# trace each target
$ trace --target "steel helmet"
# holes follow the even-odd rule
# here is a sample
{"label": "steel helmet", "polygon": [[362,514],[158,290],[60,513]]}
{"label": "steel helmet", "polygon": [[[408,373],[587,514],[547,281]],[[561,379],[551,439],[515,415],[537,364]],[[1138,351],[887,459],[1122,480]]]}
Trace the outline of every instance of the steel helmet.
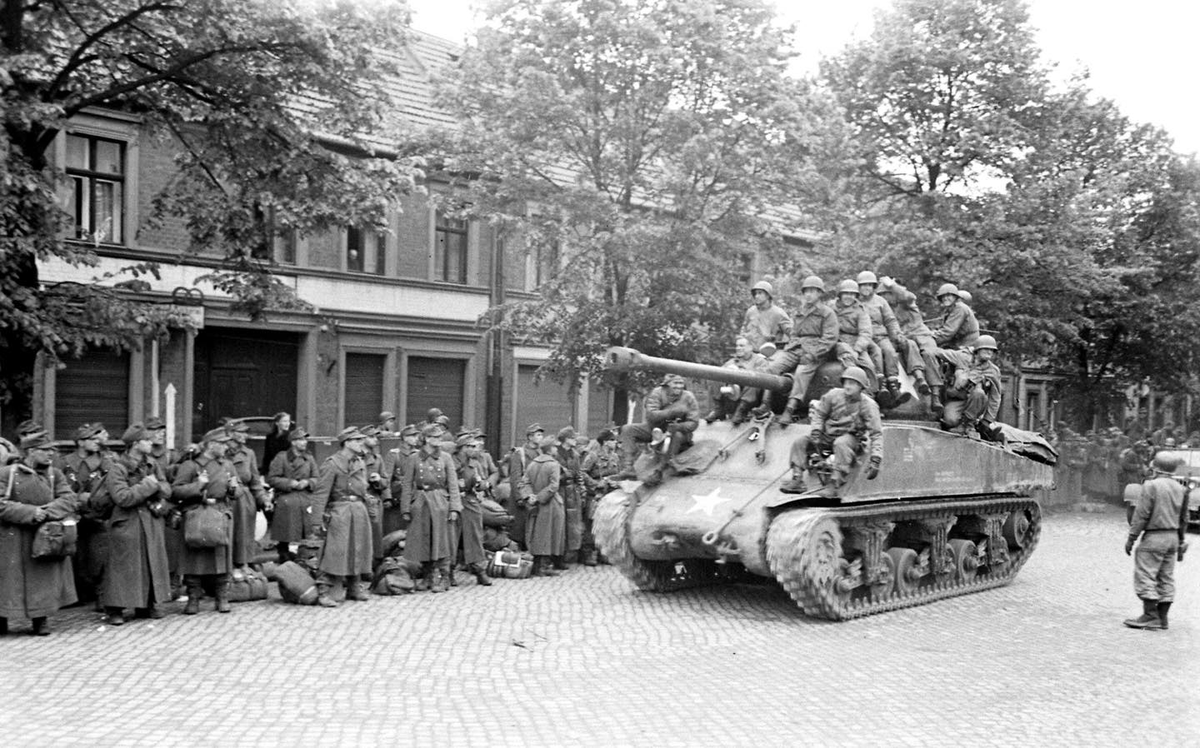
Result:
{"label": "steel helmet", "polygon": [[970,303],[973,297],[968,291],[964,290],[959,290],[958,297],[965,303]]}
{"label": "steel helmet", "polygon": [[841,376],[842,381],[849,380],[857,382],[865,389],[868,387],[868,381],[866,373],[861,367],[852,366],[845,369]]}
{"label": "steel helmet", "polygon": [[858,284],[878,284],[878,279],[873,271],[865,270],[858,274],[856,280]]}
{"label": "steel helmet", "polygon": [[773,286],[768,282],[764,280],[755,284],[751,289],[751,294],[755,291],[764,291],[769,297],[773,297]]}
{"label": "steel helmet", "polygon": [[837,292],[839,296],[845,293],[849,293],[857,295],[859,291],[858,285],[855,281],[848,279],[840,281]]}
{"label": "steel helmet", "polygon": [[951,283],[945,283],[939,287],[935,295],[938,299],[945,295],[952,295],[961,299],[961,293],[955,285]]}
{"label": "steel helmet", "polygon": [[974,346],[976,350],[985,349],[998,350],[996,341],[994,337],[990,335],[985,334],[979,336]]}
{"label": "steel helmet", "polygon": [[1160,452],[1153,457],[1153,467],[1157,470],[1166,473],[1173,473],[1182,463],[1182,459],[1178,454],[1166,452]]}
{"label": "steel helmet", "polygon": [[800,289],[802,291],[807,288],[815,288],[824,293],[826,289],[822,279],[817,276],[813,275],[805,278],[804,279],[801,284]]}

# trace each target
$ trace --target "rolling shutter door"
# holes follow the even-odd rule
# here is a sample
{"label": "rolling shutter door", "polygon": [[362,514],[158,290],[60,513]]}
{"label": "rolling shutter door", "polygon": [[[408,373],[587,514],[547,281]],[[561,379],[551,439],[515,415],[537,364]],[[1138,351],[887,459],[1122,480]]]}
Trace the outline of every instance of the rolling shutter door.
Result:
{"label": "rolling shutter door", "polygon": [[449,417],[452,429],[456,430],[462,424],[465,381],[466,361],[462,359],[436,358],[409,356],[407,362],[406,412],[409,422],[419,423],[424,420],[429,409],[436,406]]}
{"label": "rolling shutter door", "polygon": [[118,438],[128,425],[129,415],[129,380],[130,358],[128,352],[96,350],[85,353],[80,359],[66,360],[67,367],[55,373],[55,439],[72,439],[76,428],[85,423],[102,422],[114,438]]}
{"label": "rolling shutter door", "polygon": [[345,354],[345,390],[344,395],[345,425],[364,425],[376,423],[383,408],[383,395],[387,355],[364,353],[349,353]]}
{"label": "rolling shutter door", "polygon": [[567,383],[546,379],[534,384],[538,366],[522,365],[518,369],[518,379],[516,413],[517,434],[523,436],[526,425],[536,422],[541,424],[545,429],[547,434],[553,436],[562,426],[573,425],[573,400]]}

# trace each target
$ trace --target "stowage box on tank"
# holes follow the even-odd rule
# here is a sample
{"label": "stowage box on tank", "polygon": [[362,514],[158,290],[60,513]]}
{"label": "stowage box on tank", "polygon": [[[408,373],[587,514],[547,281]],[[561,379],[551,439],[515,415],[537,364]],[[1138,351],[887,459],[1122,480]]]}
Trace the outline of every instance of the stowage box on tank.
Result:
{"label": "stowage box on tank", "polygon": [[[1054,452],[1038,435],[1007,428],[1008,443],[992,443],[949,433],[920,422],[884,422],[883,461],[878,478],[869,481],[856,464],[836,500],[820,499],[812,493],[783,494],[779,487],[792,476],[788,458],[792,442],[810,428],[806,425],[780,426],[761,421],[734,426],[727,420],[699,426],[692,447],[677,458],[677,469],[655,487],[629,480],[603,498],[595,514],[594,533],[606,557],[642,590],[664,591],[743,578],[746,573],[776,579],[808,615],[841,621],[1004,585],[1013,579],[1037,545],[1042,515],[1033,491],[1053,487]],[[640,356],[619,348],[610,360],[614,366],[680,373],[690,377],[762,387],[783,387],[783,383],[755,378],[769,375]]]}

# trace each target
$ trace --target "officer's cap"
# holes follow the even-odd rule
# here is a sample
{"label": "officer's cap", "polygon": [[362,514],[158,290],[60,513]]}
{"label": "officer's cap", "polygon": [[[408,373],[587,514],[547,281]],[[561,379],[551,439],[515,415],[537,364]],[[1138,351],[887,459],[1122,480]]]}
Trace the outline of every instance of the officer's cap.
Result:
{"label": "officer's cap", "polygon": [[230,433],[247,433],[249,430],[249,426],[244,419],[231,419],[225,423],[225,429]]}
{"label": "officer's cap", "polygon": [[360,431],[367,437],[376,437],[380,434],[380,430],[378,426],[370,424],[360,427]]}
{"label": "officer's cap", "polygon": [[124,443],[128,445],[132,444],[137,441],[151,438],[150,430],[141,422],[136,422],[128,427],[123,433],[121,438]]}
{"label": "officer's cap", "polygon": [[87,423],[77,428],[75,434],[75,440],[80,441],[95,438],[105,431],[103,424],[97,422],[95,423]]}
{"label": "officer's cap", "polygon": [[421,435],[427,440],[434,440],[438,439],[446,434],[446,429],[439,423],[438,422],[427,424],[421,428]]}
{"label": "officer's cap", "polygon": [[460,433],[457,437],[455,442],[458,447],[463,447],[477,442],[479,438],[477,434],[473,431],[471,431],[464,433]]}
{"label": "officer's cap", "polygon": [[207,443],[225,443],[231,441],[231,437],[228,431],[223,427],[218,427],[207,432],[204,436],[203,441]]}
{"label": "officer's cap", "polygon": [[307,431],[301,427],[297,426],[288,432],[288,438],[289,442],[306,439],[310,436]]}
{"label": "officer's cap", "polygon": [[21,435],[20,442],[20,447],[22,451],[50,446],[52,441],[48,433],[45,430],[29,431]]}
{"label": "officer's cap", "polygon": [[568,439],[575,439],[577,435],[575,429],[571,426],[566,426],[559,430],[556,437],[558,441],[562,442]]}
{"label": "officer's cap", "polygon": [[166,422],[160,417],[154,416],[145,421],[145,428],[149,431],[154,431],[161,430],[166,428]]}
{"label": "officer's cap", "polygon": [[545,430],[540,423],[535,422],[526,427],[525,434],[527,437],[532,435],[532,434],[540,432],[544,433]]}
{"label": "officer's cap", "polygon": [[366,436],[358,427],[351,426],[342,430],[337,436],[339,444],[342,444],[349,440],[362,439],[366,439]]}
{"label": "officer's cap", "polygon": [[401,437],[408,436],[412,436],[419,435],[420,431],[416,425],[412,424],[408,424],[403,427],[400,433]]}

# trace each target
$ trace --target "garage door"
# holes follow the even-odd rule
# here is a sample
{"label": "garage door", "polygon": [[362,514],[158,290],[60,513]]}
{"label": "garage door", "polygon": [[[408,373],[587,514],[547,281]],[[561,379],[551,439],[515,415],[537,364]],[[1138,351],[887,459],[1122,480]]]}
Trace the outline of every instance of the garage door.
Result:
{"label": "garage door", "polygon": [[345,358],[345,390],[344,395],[345,415],[344,424],[359,426],[376,423],[383,406],[386,354],[352,353],[347,352]]}
{"label": "garage door", "polygon": [[462,424],[465,383],[466,360],[460,359],[408,356],[407,377],[405,398],[407,417],[410,422],[422,422],[430,408],[436,407],[449,417],[452,429],[456,429]]}
{"label": "garage door", "polygon": [[118,438],[128,425],[129,413],[129,380],[130,358],[128,353],[98,350],[86,352],[80,359],[67,359],[65,368],[57,371],[55,379],[55,439],[73,439],[75,429],[82,424],[99,421],[106,426],[113,438]]}
{"label": "garage door", "polygon": [[574,425],[573,411],[573,401],[567,382],[557,382],[547,378],[535,384],[538,366],[522,365],[518,367],[518,379],[516,397],[516,428],[518,439],[522,439],[526,425],[535,422],[540,423],[550,435],[556,434],[557,430],[567,425]]}

